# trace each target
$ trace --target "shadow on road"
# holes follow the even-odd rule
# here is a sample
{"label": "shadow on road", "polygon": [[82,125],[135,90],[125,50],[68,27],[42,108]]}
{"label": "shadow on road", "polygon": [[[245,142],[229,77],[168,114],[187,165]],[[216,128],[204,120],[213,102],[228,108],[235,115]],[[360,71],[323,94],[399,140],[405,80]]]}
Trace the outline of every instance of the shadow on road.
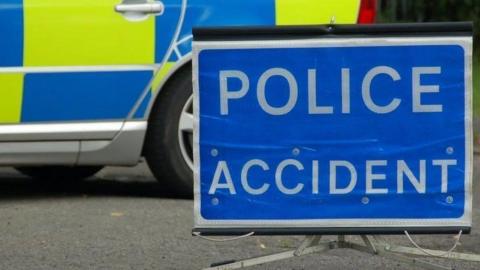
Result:
{"label": "shadow on road", "polygon": [[73,182],[66,181],[54,183],[41,180],[35,180],[14,175],[0,175],[0,201],[11,200],[23,200],[45,198],[58,198],[87,196],[98,197],[128,197],[151,198],[178,199],[190,199],[187,197],[179,194],[172,190],[162,186],[162,184],[154,180],[150,181],[123,180],[95,178],[89,180]]}

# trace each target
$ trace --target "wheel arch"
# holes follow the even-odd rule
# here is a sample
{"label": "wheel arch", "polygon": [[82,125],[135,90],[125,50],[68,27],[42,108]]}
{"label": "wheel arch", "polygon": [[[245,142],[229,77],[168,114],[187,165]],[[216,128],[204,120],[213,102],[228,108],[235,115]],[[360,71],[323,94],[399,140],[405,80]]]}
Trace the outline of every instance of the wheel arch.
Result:
{"label": "wheel arch", "polygon": [[[148,124],[150,120],[153,108],[156,103],[161,101],[163,91],[173,80],[175,78],[186,69],[191,68],[192,58],[191,54],[188,54],[180,60],[176,62],[164,76],[161,80],[159,84],[156,88],[153,94],[146,111],[144,117]],[[146,136],[143,141],[142,156],[144,156],[146,144]],[[147,125],[147,129],[145,131],[145,135],[148,131],[149,125]]]}
{"label": "wheel arch", "polygon": [[180,60],[176,62],[164,76],[161,80],[159,84],[156,88],[153,94],[145,113],[145,118],[146,120],[150,119],[151,112],[153,107],[156,103],[161,97],[162,90],[171,82],[173,78],[183,70],[187,68],[191,68],[192,58],[191,54],[188,54]]}

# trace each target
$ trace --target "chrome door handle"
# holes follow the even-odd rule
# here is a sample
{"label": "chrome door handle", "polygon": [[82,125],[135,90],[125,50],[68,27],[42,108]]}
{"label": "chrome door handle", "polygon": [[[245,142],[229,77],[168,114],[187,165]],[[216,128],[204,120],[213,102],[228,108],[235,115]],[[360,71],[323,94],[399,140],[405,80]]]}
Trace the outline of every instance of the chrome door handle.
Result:
{"label": "chrome door handle", "polygon": [[130,4],[119,4],[115,6],[115,11],[122,14],[127,13],[136,13],[147,14],[162,15],[164,11],[165,8],[163,3],[159,1],[155,1],[155,2],[146,3]]}

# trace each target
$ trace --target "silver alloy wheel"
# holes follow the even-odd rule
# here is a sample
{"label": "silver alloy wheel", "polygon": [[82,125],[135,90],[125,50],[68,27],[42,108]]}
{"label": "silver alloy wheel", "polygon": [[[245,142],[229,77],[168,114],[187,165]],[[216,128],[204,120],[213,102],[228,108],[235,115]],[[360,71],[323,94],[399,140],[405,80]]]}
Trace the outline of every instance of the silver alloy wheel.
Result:
{"label": "silver alloy wheel", "polygon": [[193,96],[190,96],[183,108],[179,119],[178,132],[178,140],[182,155],[185,161],[193,172]]}

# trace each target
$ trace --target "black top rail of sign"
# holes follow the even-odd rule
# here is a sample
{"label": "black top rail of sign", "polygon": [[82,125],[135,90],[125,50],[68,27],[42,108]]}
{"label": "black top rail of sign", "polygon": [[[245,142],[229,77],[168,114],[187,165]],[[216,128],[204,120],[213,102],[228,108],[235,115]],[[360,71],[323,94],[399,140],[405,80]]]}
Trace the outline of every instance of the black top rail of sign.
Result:
{"label": "black top rail of sign", "polygon": [[337,24],[298,26],[255,27],[226,27],[204,28],[193,28],[193,37],[194,41],[239,40],[278,39],[291,39],[315,37],[326,37],[351,36],[355,37],[370,36],[368,37],[376,36],[380,37],[399,36],[472,36],[473,32],[473,22],[443,22],[439,23],[407,23],[385,24],[358,25],[348,24]]}

